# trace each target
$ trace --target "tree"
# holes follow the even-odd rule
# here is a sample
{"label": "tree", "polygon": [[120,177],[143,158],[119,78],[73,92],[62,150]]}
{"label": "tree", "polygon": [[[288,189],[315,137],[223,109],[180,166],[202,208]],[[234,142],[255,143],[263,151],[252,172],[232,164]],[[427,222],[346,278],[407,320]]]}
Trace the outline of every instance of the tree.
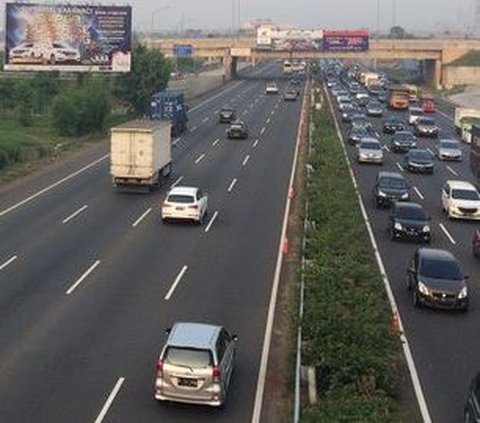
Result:
{"label": "tree", "polygon": [[133,110],[138,114],[147,114],[149,109],[152,94],[165,89],[167,85],[171,70],[171,63],[165,59],[162,53],[156,50],[150,49],[138,42],[134,47],[132,53],[131,72],[118,77],[116,83],[116,95],[122,100],[128,103]]}
{"label": "tree", "polygon": [[32,87],[29,81],[24,80],[16,81],[14,92],[16,103],[15,111],[17,115],[17,119],[22,126],[29,126],[32,122],[32,116],[33,102],[34,92]]}

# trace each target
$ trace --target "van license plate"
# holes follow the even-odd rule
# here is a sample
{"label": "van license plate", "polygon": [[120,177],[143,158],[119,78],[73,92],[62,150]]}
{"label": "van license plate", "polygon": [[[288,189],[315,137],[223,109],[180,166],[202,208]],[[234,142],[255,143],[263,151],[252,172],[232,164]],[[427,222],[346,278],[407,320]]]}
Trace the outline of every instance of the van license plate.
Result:
{"label": "van license plate", "polygon": [[179,386],[196,387],[197,387],[197,381],[196,379],[186,378],[179,378],[178,383]]}

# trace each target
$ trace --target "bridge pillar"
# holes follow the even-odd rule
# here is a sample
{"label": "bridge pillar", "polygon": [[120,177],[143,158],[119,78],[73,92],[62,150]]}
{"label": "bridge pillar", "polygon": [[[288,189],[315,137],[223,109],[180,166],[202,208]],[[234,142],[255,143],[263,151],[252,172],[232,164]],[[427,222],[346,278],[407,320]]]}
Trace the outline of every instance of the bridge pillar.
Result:
{"label": "bridge pillar", "polygon": [[438,89],[442,89],[442,65],[440,60],[425,60],[425,77],[427,84],[434,87]]}
{"label": "bridge pillar", "polygon": [[237,58],[228,55],[223,57],[223,62],[225,78],[226,80],[235,79],[237,75]]}

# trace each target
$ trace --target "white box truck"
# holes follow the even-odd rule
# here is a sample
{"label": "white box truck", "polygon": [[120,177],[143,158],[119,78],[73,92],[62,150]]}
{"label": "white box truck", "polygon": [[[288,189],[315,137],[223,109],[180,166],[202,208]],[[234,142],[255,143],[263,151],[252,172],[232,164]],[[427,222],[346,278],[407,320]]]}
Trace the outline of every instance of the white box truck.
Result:
{"label": "white box truck", "polygon": [[151,189],[160,185],[162,178],[166,178],[170,175],[172,168],[171,145],[171,126],[170,122],[151,120],[134,120],[115,127],[111,128],[111,171],[114,187],[145,187]]}
{"label": "white box truck", "polygon": [[455,108],[455,114],[454,119],[455,129],[458,134],[462,134],[462,124],[465,119],[470,118],[480,118],[480,110],[471,108],[460,107],[456,107],[458,108]]}

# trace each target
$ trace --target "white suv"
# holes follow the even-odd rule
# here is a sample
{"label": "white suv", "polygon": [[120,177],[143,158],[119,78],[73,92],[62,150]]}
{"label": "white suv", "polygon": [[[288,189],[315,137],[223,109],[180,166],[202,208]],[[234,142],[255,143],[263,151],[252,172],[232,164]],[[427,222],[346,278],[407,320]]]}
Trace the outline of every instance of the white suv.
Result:
{"label": "white suv", "polygon": [[208,200],[208,196],[198,188],[182,186],[183,187],[175,187],[170,190],[161,208],[161,217],[163,222],[174,219],[177,220],[189,220],[202,224],[207,213]]}
{"label": "white suv", "polygon": [[277,82],[268,82],[266,86],[265,93],[268,94],[278,94],[278,87],[276,83]]}
{"label": "white suv", "polygon": [[409,114],[408,117],[408,121],[410,125],[414,125],[417,121],[418,118],[424,115],[423,109],[419,108],[420,107],[411,106],[408,110]]}
{"label": "white suv", "polygon": [[442,188],[442,208],[449,218],[480,220],[480,196],[474,185],[466,181],[448,180]]}

